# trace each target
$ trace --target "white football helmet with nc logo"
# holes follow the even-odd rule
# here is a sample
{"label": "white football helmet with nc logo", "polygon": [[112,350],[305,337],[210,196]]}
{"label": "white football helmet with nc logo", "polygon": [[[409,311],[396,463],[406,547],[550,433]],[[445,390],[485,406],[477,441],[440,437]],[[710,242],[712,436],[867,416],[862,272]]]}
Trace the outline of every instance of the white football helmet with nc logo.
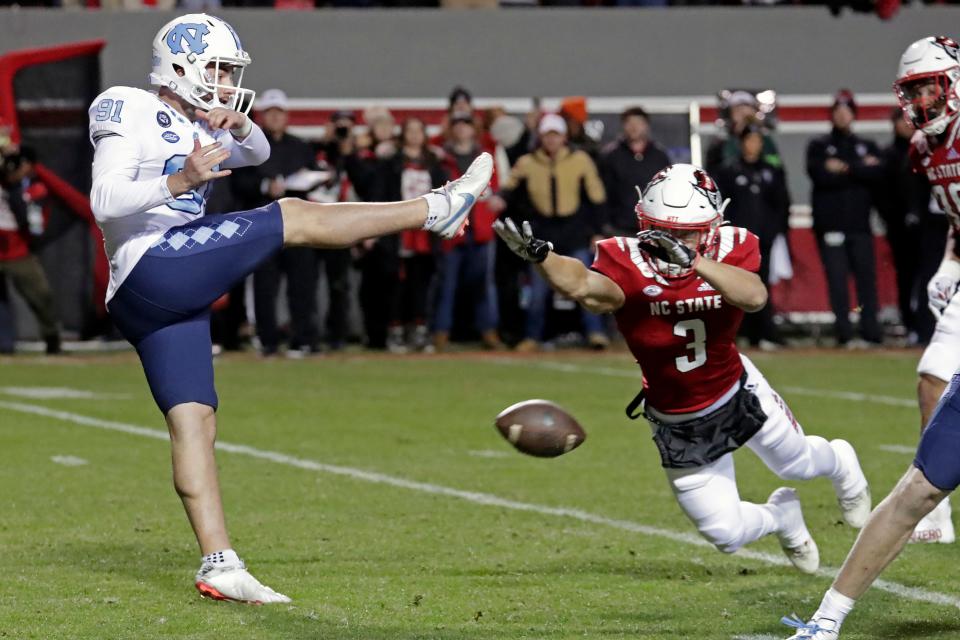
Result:
{"label": "white football helmet with nc logo", "polygon": [[[149,79],[153,86],[166,87],[194,106],[207,110],[218,106],[249,113],[256,92],[241,88],[243,69],[251,63],[251,58],[243,49],[238,35],[228,23],[219,18],[203,14],[189,14],[174,19],[160,29],[153,41],[152,72]],[[232,83],[228,84],[220,81],[221,69],[230,70]]]}

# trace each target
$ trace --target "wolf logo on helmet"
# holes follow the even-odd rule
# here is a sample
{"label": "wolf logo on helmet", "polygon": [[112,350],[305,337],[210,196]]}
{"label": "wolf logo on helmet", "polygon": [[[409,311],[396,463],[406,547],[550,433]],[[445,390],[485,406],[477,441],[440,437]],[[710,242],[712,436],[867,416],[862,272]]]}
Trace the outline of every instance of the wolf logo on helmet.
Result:
{"label": "wolf logo on helmet", "polygon": [[934,44],[942,48],[947,54],[955,59],[960,60],[960,45],[952,38],[944,36],[937,36],[934,40]]}
{"label": "wolf logo on helmet", "polygon": [[697,190],[704,194],[711,202],[715,208],[719,209],[722,201],[718,186],[712,178],[702,170],[696,170],[692,173],[697,182],[694,186]]}

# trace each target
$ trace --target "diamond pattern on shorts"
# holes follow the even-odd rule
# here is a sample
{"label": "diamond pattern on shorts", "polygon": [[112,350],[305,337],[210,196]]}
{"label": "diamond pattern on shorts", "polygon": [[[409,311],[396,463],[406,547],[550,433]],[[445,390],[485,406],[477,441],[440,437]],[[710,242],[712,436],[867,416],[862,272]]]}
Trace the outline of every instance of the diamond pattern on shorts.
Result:
{"label": "diamond pattern on shorts", "polygon": [[222,239],[231,239],[235,236],[241,238],[253,224],[251,220],[242,217],[238,217],[230,220],[225,220],[217,224],[182,227],[178,227],[168,230],[163,237],[157,240],[151,247],[158,247],[163,251],[173,250],[178,251],[182,248],[191,249],[198,245],[203,246],[210,242],[216,243]]}

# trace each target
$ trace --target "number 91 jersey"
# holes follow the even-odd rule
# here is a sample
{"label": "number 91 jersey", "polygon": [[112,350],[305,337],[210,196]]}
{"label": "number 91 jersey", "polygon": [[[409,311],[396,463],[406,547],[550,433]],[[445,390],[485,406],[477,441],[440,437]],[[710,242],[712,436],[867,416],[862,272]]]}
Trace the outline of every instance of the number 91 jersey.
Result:
{"label": "number 91 jersey", "polygon": [[[118,86],[105,91],[94,100],[89,109],[90,139],[96,148],[93,175],[94,185],[106,178],[121,178],[132,185],[142,185],[140,190],[131,192],[104,191],[108,198],[97,198],[91,193],[91,202],[98,224],[103,232],[106,250],[111,266],[111,278],[107,294],[108,300],[149,247],[169,229],[192,221],[203,215],[210,184],[173,198],[161,183],[161,178],[182,171],[187,155],[193,151],[195,137],[203,147],[214,142],[214,137],[205,127],[189,121],[152,93],[136,88]],[[144,194],[159,194],[153,198]]]}
{"label": "number 91 jersey", "polygon": [[[662,413],[689,413],[710,406],[739,381],[743,368],[735,343],[735,337],[743,316],[742,310],[726,302],[718,292],[694,272],[680,278],[665,278],[656,271],[635,238],[617,237],[599,242],[592,269],[612,279],[625,293],[625,303],[615,314],[617,325],[643,372],[643,383],[648,404]],[[744,228],[725,226],[720,228],[717,261],[754,272],[760,268],[759,240]]]}

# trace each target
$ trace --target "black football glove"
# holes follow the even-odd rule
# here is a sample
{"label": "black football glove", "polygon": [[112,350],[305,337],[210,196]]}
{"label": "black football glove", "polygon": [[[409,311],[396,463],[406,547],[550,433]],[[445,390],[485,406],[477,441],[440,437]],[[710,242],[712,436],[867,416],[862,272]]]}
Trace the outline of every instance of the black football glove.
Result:
{"label": "black football glove", "polygon": [[694,266],[698,256],[697,252],[691,249],[669,233],[662,230],[646,230],[638,233],[639,248],[648,254],[660,260],[686,269]]}
{"label": "black football glove", "polygon": [[509,217],[502,220],[498,220],[493,223],[493,229],[514,253],[526,261],[533,263],[542,263],[553,248],[552,243],[533,237],[532,228],[528,221],[522,222],[522,232]]}

